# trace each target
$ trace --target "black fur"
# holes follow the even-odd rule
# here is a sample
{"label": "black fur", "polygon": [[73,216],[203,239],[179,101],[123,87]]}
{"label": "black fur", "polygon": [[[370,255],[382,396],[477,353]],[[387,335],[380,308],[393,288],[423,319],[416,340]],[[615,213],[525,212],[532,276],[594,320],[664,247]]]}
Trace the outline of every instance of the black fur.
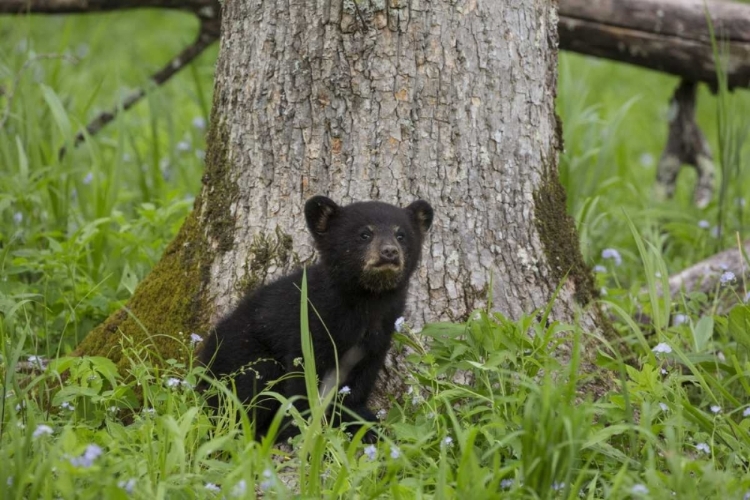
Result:
{"label": "black fur", "polygon": [[[344,399],[344,404],[364,421],[376,421],[375,416],[366,404],[389,348],[396,318],[403,314],[409,279],[419,261],[423,239],[432,222],[433,210],[426,201],[418,200],[404,209],[381,202],[360,202],[341,207],[322,195],[306,201],[305,217],[319,254],[319,263],[307,268],[308,298],[323,321],[309,307],[309,320],[317,371],[321,379],[335,370],[336,362],[331,337],[335,343],[339,361],[344,367],[353,360],[355,364],[342,377],[339,387],[348,386],[351,391]],[[300,334],[300,288],[302,275],[300,270],[247,294],[233,312],[221,321],[207,340],[200,359],[216,377],[233,374],[238,397],[248,403],[271,382],[286,374],[298,372],[275,385],[271,389],[289,397],[306,395],[301,367],[295,365],[294,360],[302,357]],[[258,438],[265,434],[278,407],[277,401],[269,397],[255,402],[250,411]],[[285,438],[295,434],[295,428],[287,425],[279,436]],[[305,401],[296,405],[301,411],[306,408]],[[341,413],[344,420],[351,420],[346,411]]]}

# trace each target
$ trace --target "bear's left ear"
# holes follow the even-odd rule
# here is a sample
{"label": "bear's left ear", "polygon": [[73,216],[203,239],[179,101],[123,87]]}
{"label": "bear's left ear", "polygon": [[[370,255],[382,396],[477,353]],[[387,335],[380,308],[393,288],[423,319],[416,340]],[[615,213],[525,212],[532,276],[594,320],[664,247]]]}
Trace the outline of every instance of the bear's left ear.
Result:
{"label": "bear's left ear", "polygon": [[324,196],[315,196],[307,201],[305,205],[305,217],[309,230],[316,236],[326,233],[329,227],[331,218],[336,215],[340,208],[337,204],[330,199]]}
{"label": "bear's left ear", "polygon": [[429,203],[424,200],[417,200],[409,205],[406,209],[411,215],[413,219],[417,224],[423,235],[428,231],[432,224],[433,218],[433,210]]}

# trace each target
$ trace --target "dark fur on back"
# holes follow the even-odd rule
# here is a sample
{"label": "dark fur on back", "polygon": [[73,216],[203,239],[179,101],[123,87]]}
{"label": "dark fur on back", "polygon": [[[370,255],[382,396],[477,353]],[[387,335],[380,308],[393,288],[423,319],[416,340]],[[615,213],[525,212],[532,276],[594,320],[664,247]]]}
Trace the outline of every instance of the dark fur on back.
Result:
{"label": "dark fur on back", "polygon": [[[316,195],[305,204],[305,217],[319,253],[319,263],[307,268],[308,297],[321,319],[309,307],[309,323],[314,349],[317,372],[321,378],[335,372],[337,351],[339,362],[355,361],[338,385],[352,390],[343,400],[346,406],[364,420],[374,421],[375,417],[366,404],[389,348],[395,321],[404,311],[409,279],[419,262],[423,239],[432,222],[433,210],[427,202],[419,200],[404,208],[376,201],[354,203],[342,207],[325,197]],[[247,294],[232,313],[219,322],[200,355],[200,359],[216,377],[233,374],[239,400],[249,402],[270,383],[285,374],[297,372],[299,376],[288,377],[271,388],[287,397],[306,395],[305,386],[300,367],[295,365],[294,360],[302,357],[300,334],[300,291],[302,274],[300,270]],[[269,397],[255,402],[250,411],[258,437],[265,435],[279,404]],[[295,433],[294,428],[288,425],[279,436],[285,438]],[[305,402],[295,405],[301,410],[306,409]]]}

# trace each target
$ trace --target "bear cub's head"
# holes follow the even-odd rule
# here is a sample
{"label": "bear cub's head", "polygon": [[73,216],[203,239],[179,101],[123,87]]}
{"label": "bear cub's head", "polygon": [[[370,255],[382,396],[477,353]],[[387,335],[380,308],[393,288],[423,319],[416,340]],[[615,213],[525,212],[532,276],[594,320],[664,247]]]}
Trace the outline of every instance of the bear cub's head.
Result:
{"label": "bear cub's head", "polygon": [[418,200],[403,208],[377,201],[359,202],[341,207],[325,196],[315,196],[305,203],[306,222],[313,237],[323,263],[339,284],[350,290],[354,288],[373,293],[381,293],[405,287],[420,258],[423,239],[433,221],[433,209],[425,200]]}

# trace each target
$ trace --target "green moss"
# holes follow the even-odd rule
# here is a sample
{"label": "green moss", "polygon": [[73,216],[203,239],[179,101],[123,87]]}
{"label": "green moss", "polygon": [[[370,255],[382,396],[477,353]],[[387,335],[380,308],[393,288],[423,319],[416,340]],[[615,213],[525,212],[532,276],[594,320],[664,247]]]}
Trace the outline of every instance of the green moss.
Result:
{"label": "green moss", "polygon": [[567,277],[573,280],[575,287],[575,297],[578,303],[585,306],[598,296],[591,271],[584,261],[580,249],[578,237],[573,218],[566,212],[566,194],[559,180],[556,169],[547,168],[540,187],[534,194],[535,210],[535,223],[542,242],[553,277],[558,283]]}
{"label": "green moss", "polygon": [[[194,332],[205,335],[208,330],[213,305],[207,298],[206,286],[210,278],[210,266],[217,251],[226,252],[233,247],[234,220],[230,211],[231,204],[238,196],[237,184],[230,177],[227,151],[228,135],[226,128],[216,116],[212,116],[212,126],[209,133],[203,191],[198,197],[193,211],[186,219],[178,234],[166,249],[162,258],[138,286],[126,307],[110,316],[106,321],[91,332],[77,348],[75,354],[105,356],[117,363],[120,369],[127,369],[127,361],[122,356],[120,342],[125,336],[136,346],[143,346],[156,355],[151,361],[157,363],[170,359],[185,361],[191,351],[186,346],[186,336]],[[179,338],[180,331],[185,337]],[[214,101],[214,111],[218,107]]]}
{"label": "green moss", "polygon": [[293,239],[277,225],[274,234],[261,233],[255,236],[251,244],[245,264],[245,277],[239,281],[237,287],[242,293],[256,288],[264,283],[268,273],[268,269],[273,265],[284,268],[290,265],[295,266],[301,264],[297,253],[293,251]]}

